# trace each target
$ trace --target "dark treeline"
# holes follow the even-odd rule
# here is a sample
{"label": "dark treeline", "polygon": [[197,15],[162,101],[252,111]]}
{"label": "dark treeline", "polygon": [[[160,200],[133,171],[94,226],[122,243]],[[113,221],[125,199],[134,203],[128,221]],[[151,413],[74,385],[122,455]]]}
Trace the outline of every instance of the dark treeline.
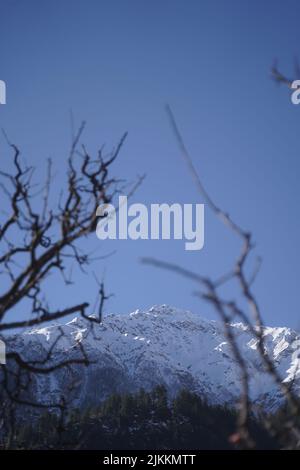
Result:
{"label": "dark treeline", "polygon": [[[71,411],[63,426],[55,414],[46,414],[32,424],[19,426],[10,444],[9,448],[30,449],[94,449],[98,450],[117,449],[232,449],[229,438],[235,431],[236,421],[236,413],[232,410],[225,407],[210,405],[196,394],[183,389],[171,402],[168,398],[166,389],[162,386],[158,386],[151,392],[146,392],[142,390],[136,394],[112,395],[99,406]],[[272,449],[277,447],[275,442],[263,428],[254,419],[249,426],[258,448]]]}

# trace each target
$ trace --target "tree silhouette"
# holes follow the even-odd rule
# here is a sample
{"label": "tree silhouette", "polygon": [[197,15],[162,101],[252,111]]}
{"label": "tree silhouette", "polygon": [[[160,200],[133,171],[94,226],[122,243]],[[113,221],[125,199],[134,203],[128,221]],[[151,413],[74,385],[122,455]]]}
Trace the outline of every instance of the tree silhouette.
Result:
{"label": "tree silhouette", "polygon": [[[52,168],[52,161],[48,159],[47,174],[44,184],[37,187],[34,183],[34,168],[25,164],[18,147],[10,141],[4,132],[4,136],[12,154],[13,171],[0,170],[0,189],[3,201],[0,217],[0,276],[1,280],[0,297],[0,333],[2,340],[6,341],[8,332],[15,332],[23,328],[49,323],[75,313],[85,318],[92,329],[93,324],[101,322],[105,302],[108,297],[105,293],[104,284],[99,285],[98,312],[90,311],[88,302],[84,298],[81,303],[71,304],[54,309],[50,309],[45,282],[51,274],[60,274],[67,285],[73,281],[66,273],[74,264],[82,271],[93,261],[100,259],[87,251],[85,243],[79,243],[95,231],[97,221],[96,210],[99,205],[112,202],[115,195],[119,192],[122,181],[111,175],[111,167],[118,156],[128,134],[123,135],[115,149],[107,153],[101,148],[93,158],[84,145],[80,143],[85,126],[83,121],[78,131],[73,137],[69,154],[66,160],[66,185],[57,195]],[[77,355],[56,362],[55,353],[63,339],[64,333],[61,328],[58,335],[49,346],[46,353],[34,360],[16,351],[13,343],[7,342],[6,365],[1,365],[0,374],[0,397],[2,405],[0,415],[0,431],[6,433],[8,446],[13,433],[16,416],[16,404],[37,409],[53,409],[60,415],[58,431],[63,432],[63,424],[70,390],[62,391],[61,398],[58,402],[52,402],[50,398],[42,403],[32,400],[30,393],[34,375],[46,375],[58,369],[70,368],[72,364],[89,365],[90,361],[81,342],[77,342]],[[14,311],[17,306],[22,315],[15,315]],[[56,192],[57,200],[50,192]]]}

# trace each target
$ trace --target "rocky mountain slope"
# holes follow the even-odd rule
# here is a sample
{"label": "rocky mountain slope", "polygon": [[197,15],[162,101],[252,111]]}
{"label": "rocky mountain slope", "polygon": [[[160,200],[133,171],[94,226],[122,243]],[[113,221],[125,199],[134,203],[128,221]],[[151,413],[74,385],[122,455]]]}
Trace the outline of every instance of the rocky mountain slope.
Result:
{"label": "rocky mountain slope", "polygon": [[[225,338],[222,323],[205,320],[196,314],[163,305],[153,307],[146,311],[137,311],[127,315],[108,315],[101,325],[94,323],[92,329],[89,322],[79,317],[67,322],[28,330],[12,337],[7,342],[7,349],[17,349],[25,359],[40,360],[45,357],[53,341],[62,335],[57,343],[53,357],[54,363],[79,356],[79,344],[83,346],[92,364],[88,367],[76,365],[69,368],[56,371],[49,375],[37,375],[34,384],[34,392],[39,400],[49,403],[49,400],[55,400],[64,391],[75,399],[77,403],[97,403],[113,392],[133,391],[143,388],[148,390],[159,384],[164,384],[172,396],[182,387],[202,394],[212,403],[234,403],[239,395],[239,368],[233,357],[230,346]],[[271,378],[264,372],[261,360],[257,352],[257,343],[243,324],[232,324],[232,328],[248,365],[251,379],[251,399],[270,409],[277,407],[280,402],[280,395]],[[290,383],[295,378],[295,388],[298,394],[300,387],[300,336],[294,331],[288,328],[268,328],[264,330],[266,347],[270,356],[274,359],[283,380]]]}

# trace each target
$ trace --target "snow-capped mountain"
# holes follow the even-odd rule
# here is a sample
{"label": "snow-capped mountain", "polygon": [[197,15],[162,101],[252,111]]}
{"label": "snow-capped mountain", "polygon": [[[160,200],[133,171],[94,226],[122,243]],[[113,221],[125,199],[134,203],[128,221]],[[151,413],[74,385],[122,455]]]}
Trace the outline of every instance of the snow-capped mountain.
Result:
{"label": "snow-capped mountain", "polygon": [[[222,323],[205,320],[196,314],[164,305],[151,307],[147,312],[138,310],[128,315],[109,314],[100,325],[77,317],[66,323],[58,323],[25,331],[10,338],[7,342],[7,349],[18,350],[24,359],[42,360],[55,340],[58,339],[53,356],[53,363],[79,357],[81,344],[92,362],[88,367],[77,365],[59,370],[47,375],[36,375],[34,392],[40,400],[47,402],[65,392],[74,397],[77,403],[92,403],[99,402],[113,392],[135,391],[141,388],[150,389],[159,384],[164,384],[172,395],[182,388],[187,388],[204,396],[212,403],[234,403],[240,392],[239,369],[225,336]],[[253,401],[271,409],[280,403],[280,395],[272,379],[265,372],[257,350],[257,342],[242,323],[230,325],[249,368],[251,396]],[[275,361],[283,381],[290,382],[295,379],[296,393],[300,388],[300,336],[294,331],[288,328],[274,328],[266,327],[264,331],[265,343],[269,355]]]}

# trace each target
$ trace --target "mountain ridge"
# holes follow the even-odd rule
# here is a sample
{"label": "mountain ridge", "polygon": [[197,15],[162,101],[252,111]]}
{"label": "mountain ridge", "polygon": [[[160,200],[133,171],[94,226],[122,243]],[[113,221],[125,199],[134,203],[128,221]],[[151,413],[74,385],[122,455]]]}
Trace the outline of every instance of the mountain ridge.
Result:
{"label": "mountain ridge", "polygon": [[[139,310],[126,315],[108,314],[101,324],[92,323],[82,318],[76,317],[65,323],[58,322],[54,324],[33,328],[8,338],[7,349],[13,348],[22,354],[23,359],[38,360],[45,356],[52,343],[61,335],[53,355],[53,362],[80,357],[79,345],[83,346],[91,362],[90,367],[73,366],[66,371],[59,370],[49,376],[35,376],[34,392],[41,401],[48,395],[54,399],[64,390],[74,384],[71,394],[77,404],[99,402],[114,392],[133,392],[141,388],[148,390],[159,384],[164,385],[172,397],[180,388],[186,388],[205,397],[210,403],[233,405],[240,395],[240,371],[224,333],[222,322],[203,319],[197,314],[165,305],[156,305],[145,311]],[[250,378],[250,397],[253,402],[271,410],[277,408],[282,402],[279,392],[270,376],[264,373],[262,362],[257,350],[257,339],[253,338],[247,327],[241,323],[235,323],[230,325],[243,356],[246,360]],[[264,339],[268,353],[274,361],[283,380],[288,383],[294,380],[295,392],[299,394],[300,384],[300,335],[291,329],[286,327],[264,327]]]}

